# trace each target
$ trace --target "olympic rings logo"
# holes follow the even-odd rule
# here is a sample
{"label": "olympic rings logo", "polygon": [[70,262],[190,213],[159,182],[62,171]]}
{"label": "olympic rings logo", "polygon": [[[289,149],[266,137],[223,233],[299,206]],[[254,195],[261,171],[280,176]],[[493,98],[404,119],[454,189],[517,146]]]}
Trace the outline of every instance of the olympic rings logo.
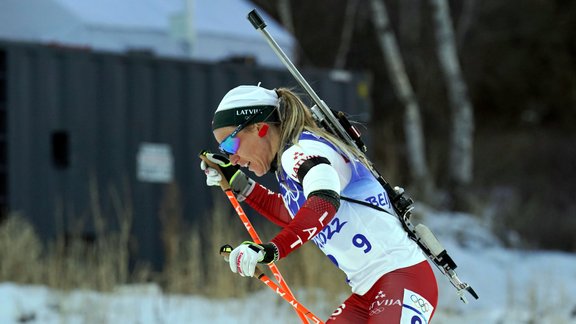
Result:
{"label": "olympic rings logo", "polygon": [[423,313],[425,313],[431,310],[431,307],[429,303],[424,299],[420,297],[412,294],[410,298],[412,302],[413,302],[418,306]]}
{"label": "olympic rings logo", "polygon": [[384,308],[383,307],[380,307],[373,309],[369,312],[369,316],[373,316],[379,314],[383,311],[384,311]]}

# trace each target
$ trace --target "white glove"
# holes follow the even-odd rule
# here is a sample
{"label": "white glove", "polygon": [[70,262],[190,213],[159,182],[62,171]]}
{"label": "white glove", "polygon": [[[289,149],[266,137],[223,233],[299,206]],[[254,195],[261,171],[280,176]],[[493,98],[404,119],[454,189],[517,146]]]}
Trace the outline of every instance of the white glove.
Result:
{"label": "white glove", "polygon": [[203,160],[201,162],[200,167],[204,172],[206,176],[206,182],[208,186],[220,186],[222,181],[229,183],[230,187],[237,197],[239,201],[243,201],[251,192],[255,184],[256,183],[242,172],[237,165],[232,165],[227,157],[221,154],[214,154],[205,150],[200,153],[205,158],[219,167],[221,172],[211,167]]}
{"label": "white glove", "polygon": [[[223,155],[219,154],[214,154],[207,151],[202,151],[202,155],[208,160],[219,167],[221,172],[228,176],[226,180],[229,181],[235,173],[239,170],[238,166],[232,165],[227,157]],[[215,169],[211,167],[202,159],[200,167],[205,173],[207,177],[206,182],[208,186],[219,186],[222,179],[222,174]]]}
{"label": "white glove", "polygon": [[254,276],[255,269],[258,262],[263,261],[265,254],[263,247],[254,243],[250,242],[245,242],[237,247],[230,253],[229,260],[229,264],[232,272],[237,273],[242,276],[246,277],[250,277]]}
{"label": "white glove", "polygon": [[200,167],[204,172],[206,176],[206,184],[209,186],[220,186],[220,181],[221,183],[222,178],[221,174],[215,169],[211,167],[208,166],[205,161],[201,161]]}

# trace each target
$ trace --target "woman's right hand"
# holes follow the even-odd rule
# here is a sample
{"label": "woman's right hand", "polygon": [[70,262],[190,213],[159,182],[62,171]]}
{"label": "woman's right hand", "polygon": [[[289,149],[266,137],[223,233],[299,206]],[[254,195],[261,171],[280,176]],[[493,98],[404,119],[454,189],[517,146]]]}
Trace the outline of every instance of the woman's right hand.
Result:
{"label": "woman's right hand", "polygon": [[[230,187],[239,199],[237,200],[243,200],[251,191],[255,182],[239,169],[239,165],[233,165],[227,157],[221,154],[214,153],[204,150],[199,154],[204,157],[201,162],[200,167],[204,172],[206,176],[206,182],[208,186],[220,186],[224,188]],[[208,164],[205,160],[208,160]]]}
{"label": "woman's right hand", "polygon": [[[236,165],[232,165],[227,157],[221,154],[212,153],[206,150],[201,151],[201,156],[205,157],[212,165],[211,167],[203,158],[201,162],[200,167],[204,172],[206,176],[206,182],[208,186],[220,186],[223,180],[221,175],[224,175],[225,180],[225,184],[229,184],[230,181],[239,170],[239,167]],[[214,168],[217,167],[218,169]]]}

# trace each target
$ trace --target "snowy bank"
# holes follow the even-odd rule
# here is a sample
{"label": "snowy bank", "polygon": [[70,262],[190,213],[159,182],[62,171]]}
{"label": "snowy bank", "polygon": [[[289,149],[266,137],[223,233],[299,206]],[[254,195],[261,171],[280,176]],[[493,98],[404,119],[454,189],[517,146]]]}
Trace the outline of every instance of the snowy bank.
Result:
{"label": "snowy bank", "polygon": [[[535,251],[522,251],[503,248],[489,230],[489,226],[468,215],[435,213],[425,217],[425,222],[437,235],[459,266],[457,270],[462,280],[469,283],[481,297],[477,301],[468,296],[469,304],[462,303],[455,294],[455,290],[441,274],[437,272],[440,289],[439,306],[433,322],[442,324],[461,323],[501,324],[528,323],[551,324],[576,323],[576,255],[567,253]],[[265,288],[244,298],[215,300],[199,296],[163,294],[156,285],[140,285],[120,287],[113,292],[106,293],[78,290],[67,292],[52,290],[39,286],[26,286],[3,282],[0,286],[0,323],[138,323],[142,324],[163,323],[208,323],[212,324],[249,323],[255,321],[281,323],[299,323],[298,319],[290,307],[271,291]],[[322,318],[327,318],[329,311],[339,305],[304,304]],[[295,292],[299,299],[303,299],[300,292]]]}

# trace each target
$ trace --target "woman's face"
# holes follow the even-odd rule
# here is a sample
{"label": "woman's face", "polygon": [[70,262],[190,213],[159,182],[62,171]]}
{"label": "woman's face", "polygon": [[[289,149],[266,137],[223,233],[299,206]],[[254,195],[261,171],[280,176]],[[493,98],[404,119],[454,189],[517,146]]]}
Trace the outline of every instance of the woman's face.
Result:
{"label": "woman's face", "polygon": [[[250,125],[243,129],[235,136],[240,142],[237,152],[228,157],[233,165],[238,165],[246,168],[258,176],[262,176],[268,172],[271,163],[277,151],[277,145],[274,145],[275,133],[269,131],[265,136],[261,137],[257,134],[264,124],[260,123]],[[235,127],[232,126],[219,128],[213,131],[216,140],[219,144],[234,131]],[[270,131],[274,128],[270,126]]]}

